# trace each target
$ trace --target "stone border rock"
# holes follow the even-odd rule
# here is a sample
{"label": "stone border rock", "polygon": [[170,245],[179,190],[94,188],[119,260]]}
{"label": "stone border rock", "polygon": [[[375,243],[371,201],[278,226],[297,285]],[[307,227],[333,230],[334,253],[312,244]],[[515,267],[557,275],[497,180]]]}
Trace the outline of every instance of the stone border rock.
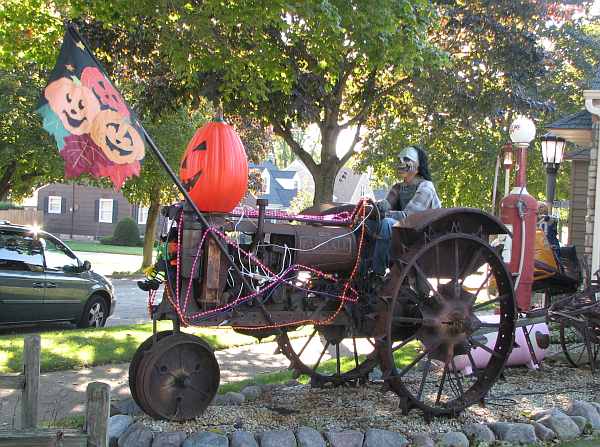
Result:
{"label": "stone border rock", "polygon": [[[519,422],[469,423],[462,426],[462,431],[439,433],[432,436],[426,433],[412,433],[409,440],[404,434],[382,429],[370,429],[364,432],[356,430],[328,431],[322,433],[310,427],[300,427],[296,430],[275,430],[256,433],[239,430],[228,435],[205,431],[191,433],[177,432],[153,432],[143,424],[134,422],[133,416],[139,414],[140,410],[130,398],[113,405],[108,427],[110,447],[327,447],[403,447],[407,446],[422,447],[469,447],[490,445],[500,440],[503,445],[548,443],[557,440],[572,440],[585,435],[600,436],[600,403],[573,400],[564,408],[554,407],[532,415],[530,423]],[[238,393],[230,392],[217,397],[212,405],[239,405],[246,401],[254,401],[273,385],[262,386],[253,385],[245,388]]]}

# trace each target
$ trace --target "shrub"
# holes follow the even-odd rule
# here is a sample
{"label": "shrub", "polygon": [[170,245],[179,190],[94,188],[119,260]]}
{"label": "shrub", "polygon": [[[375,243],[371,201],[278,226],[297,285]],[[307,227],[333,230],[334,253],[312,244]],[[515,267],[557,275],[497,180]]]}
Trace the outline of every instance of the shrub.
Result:
{"label": "shrub", "polygon": [[23,209],[23,206],[17,205],[13,203],[9,202],[0,202],[0,210],[19,209]]}
{"label": "shrub", "polygon": [[140,246],[140,235],[138,226],[134,220],[128,217],[126,217],[118,222],[113,233],[112,237],[109,237],[101,239],[101,243],[105,244],[109,244],[129,246]]}

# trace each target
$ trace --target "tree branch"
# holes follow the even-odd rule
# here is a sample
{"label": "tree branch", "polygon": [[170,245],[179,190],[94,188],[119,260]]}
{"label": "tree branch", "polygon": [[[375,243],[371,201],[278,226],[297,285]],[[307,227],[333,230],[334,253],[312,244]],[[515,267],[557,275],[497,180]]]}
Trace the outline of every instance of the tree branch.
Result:
{"label": "tree branch", "polygon": [[[395,90],[399,86],[407,81],[411,77],[406,76],[387,87],[378,91],[374,86],[375,82],[375,70],[369,76],[369,78],[366,83],[365,92],[373,92],[370,96],[366,98],[363,106],[355,116],[344,123],[340,124],[340,129],[344,129],[358,124],[364,122],[368,115],[372,105],[375,101],[385,97]],[[368,87],[370,83],[372,86]]]}
{"label": "tree branch", "polygon": [[354,154],[354,149],[356,145],[360,140],[360,130],[363,123],[361,121],[357,126],[353,141],[352,142],[349,149],[344,156],[341,157],[340,162],[341,166],[344,166],[348,161]]}
{"label": "tree branch", "polygon": [[10,181],[14,174],[17,163],[16,160],[12,160],[6,167],[4,173],[0,179],[0,198],[5,199],[7,194],[10,189],[10,185],[11,185]]}
{"label": "tree branch", "polygon": [[297,155],[311,173],[316,172],[317,168],[317,165],[310,154],[307,153],[295,139],[294,139],[290,128],[275,120],[271,120],[273,127],[274,132],[278,135],[282,137],[290,147],[292,149],[293,153]]}

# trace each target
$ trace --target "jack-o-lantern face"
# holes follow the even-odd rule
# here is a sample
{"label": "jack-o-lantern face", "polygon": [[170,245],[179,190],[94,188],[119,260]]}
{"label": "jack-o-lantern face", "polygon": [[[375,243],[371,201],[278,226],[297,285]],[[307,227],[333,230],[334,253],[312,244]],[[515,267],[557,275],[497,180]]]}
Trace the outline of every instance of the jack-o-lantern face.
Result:
{"label": "jack-o-lantern face", "polygon": [[61,121],[66,130],[75,135],[81,135],[90,132],[93,122],[96,116],[100,111],[100,104],[92,91],[88,88],[70,79],[64,77],[50,83],[45,89],[44,94],[49,104],[50,108],[54,111]]}
{"label": "jack-o-lantern face", "polygon": [[231,127],[222,121],[208,123],[196,132],[188,144],[180,165],[179,176],[183,185],[200,210],[210,212],[229,212],[236,206],[243,197],[247,189],[248,166],[247,159],[243,145],[239,137]]}
{"label": "jack-o-lantern face", "polygon": [[103,151],[109,160],[117,164],[123,164],[130,163],[144,158],[144,143],[139,133],[131,124],[128,119],[124,118],[117,112],[110,110],[103,110],[96,116],[91,131],[91,136],[93,140]]}
{"label": "jack-o-lantern face", "polygon": [[101,103],[118,112],[125,117],[129,117],[130,113],[121,95],[105,77],[97,67],[87,67],[83,69],[81,79],[82,84],[90,88],[98,98]]}

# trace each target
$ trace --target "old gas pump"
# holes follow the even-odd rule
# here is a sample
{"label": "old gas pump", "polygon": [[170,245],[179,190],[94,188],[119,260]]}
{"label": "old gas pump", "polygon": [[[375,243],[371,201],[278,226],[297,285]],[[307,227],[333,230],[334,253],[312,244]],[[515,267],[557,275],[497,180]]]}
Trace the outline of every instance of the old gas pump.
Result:
{"label": "old gas pump", "polygon": [[510,192],[501,202],[501,220],[512,232],[512,244],[510,252],[510,259],[504,259],[508,263],[508,267],[514,278],[518,311],[529,311],[531,304],[532,287],[534,271],[535,237],[537,214],[537,200],[528,193],[526,186],[527,153],[530,142],[534,139],[536,131],[533,121],[527,117],[520,116],[509,126],[510,137],[517,149],[517,167],[515,185]]}

